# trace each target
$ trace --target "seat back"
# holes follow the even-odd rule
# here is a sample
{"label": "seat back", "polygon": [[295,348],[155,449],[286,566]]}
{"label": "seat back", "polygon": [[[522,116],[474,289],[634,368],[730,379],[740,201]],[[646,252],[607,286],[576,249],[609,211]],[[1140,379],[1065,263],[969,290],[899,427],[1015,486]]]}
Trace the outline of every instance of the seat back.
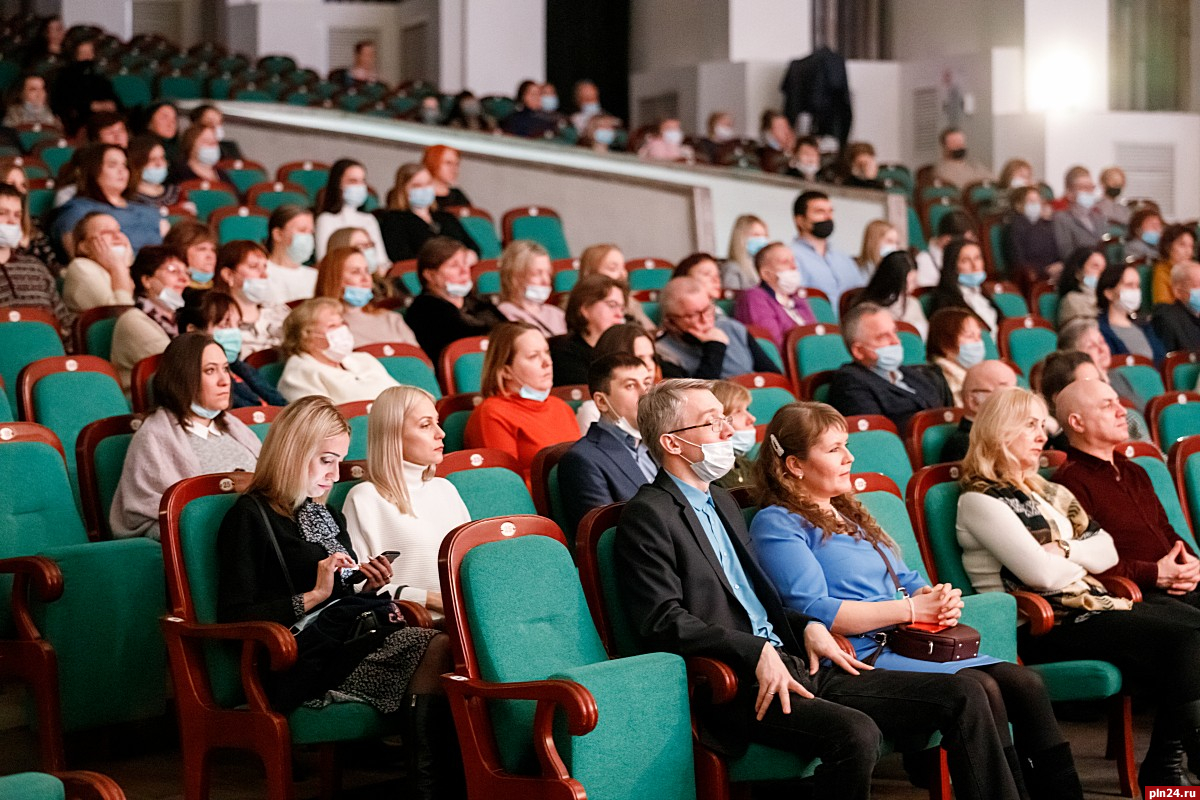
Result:
{"label": "seat back", "polygon": [[1167,391],[1160,373],[1154,366],[1153,361],[1146,357],[1127,354],[1127,355],[1113,355],[1110,373],[1117,372],[1126,378],[1138,396],[1147,400],[1153,397],[1163,394]]}
{"label": "seat back", "polygon": [[558,463],[575,442],[564,442],[544,448],[536,454],[531,466],[531,486],[534,504],[538,514],[552,519],[563,529],[570,548],[574,551],[575,537],[576,531],[565,529],[565,517],[558,485]]}
{"label": "seat back", "polygon": [[[5,386],[10,406],[18,408],[17,391],[19,373],[25,366],[37,360],[66,354],[61,339],[55,327],[44,322],[25,319],[14,310],[7,316],[0,316],[0,376]],[[10,319],[14,313],[18,315],[15,320]]]}
{"label": "seat back", "polygon": [[911,324],[903,322],[897,322],[897,331],[903,350],[903,364],[912,366],[926,363],[926,350],[924,341],[918,331]]}
{"label": "seat back", "polygon": [[886,418],[875,415],[864,415],[847,417],[848,448],[855,459],[854,470],[860,472],[875,472],[885,475],[899,486],[906,485],[912,474],[912,466],[907,452],[893,424]]}
{"label": "seat back", "polygon": [[78,437],[76,447],[76,460],[82,512],[89,538],[96,540],[113,538],[109,523],[109,513],[131,441],[142,420],[141,415],[121,415],[97,420],[84,426]]}
{"label": "seat back", "polygon": [[796,296],[806,300],[817,322],[829,325],[836,325],[838,321],[838,315],[826,294],[821,290],[809,287],[803,287],[797,291]]}
{"label": "seat back", "polygon": [[817,372],[835,370],[852,359],[845,345],[837,326],[822,324],[808,326],[799,326],[788,333],[785,342],[785,348],[789,371],[795,382]]}
{"label": "seat back", "polygon": [[338,410],[348,422],[350,429],[350,443],[345,460],[361,460],[366,458],[368,435],[368,419],[370,410],[373,404],[371,401],[355,401],[339,405]]}
{"label": "seat back", "polygon": [[502,251],[500,240],[491,221],[484,217],[472,215],[460,216],[459,220],[464,229],[471,238],[480,248],[480,258],[485,259],[499,258]]}
{"label": "seat back", "polygon": [[506,232],[506,240],[530,239],[536,241],[544,246],[552,259],[567,259],[572,256],[566,240],[562,224],[556,213],[546,208],[532,206],[506,212],[503,218],[502,224]]}
{"label": "seat back", "polygon": [[1182,509],[1190,529],[1194,531],[1196,526],[1200,523],[1200,457],[1196,457],[1200,450],[1200,435],[1192,435],[1177,441],[1171,448],[1169,454],[1169,463],[1177,495],[1182,500]]}
{"label": "seat back", "polygon": [[477,468],[460,469],[443,474],[458,490],[473,520],[478,520],[504,515],[536,513],[536,507],[523,479],[517,472],[505,467],[482,466]]}
{"label": "seat back", "polygon": [[1033,365],[1055,350],[1057,346],[1057,336],[1052,326],[1045,319],[1031,315],[1007,318],[1000,323],[998,335],[999,352],[1002,357],[1012,359],[1018,366],[1022,374],[1029,375]]}
{"label": "seat back", "polygon": [[928,466],[917,471],[909,482],[906,494],[906,503],[919,540],[925,542],[925,549],[930,557],[929,567],[931,580],[949,583],[962,590],[964,597],[975,593],[969,578],[962,564],[962,550],[958,542],[956,530],[957,504],[960,493],[959,479],[962,471],[957,463]]}
{"label": "seat back", "polygon": [[465,448],[465,430],[470,415],[483,399],[479,393],[464,393],[442,397],[436,404],[441,426],[445,434],[443,444],[446,455]]}
{"label": "seat back", "polygon": [[938,408],[924,410],[913,415],[910,419],[905,432],[905,444],[911,460],[915,468],[941,462],[940,454],[945,443],[957,428],[963,414],[962,408]]}
{"label": "seat back", "polygon": [[1188,391],[1179,391],[1158,396],[1151,399],[1147,406],[1147,415],[1153,439],[1160,449],[1169,449],[1176,441],[1200,430],[1200,393]]}
{"label": "seat back", "polygon": [[481,385],[484,358],[488,344],[488,338],[483,336],[461,338],[453,342],[444,349],[441,355],[439,367],[442,386],[447,394],[479,392]]}
{"label": "seat back", "polygon": [[436,400],[442,396],[442,391],[433,370],[432,363],[422,350],[418,347],[401,343],[377,343],[356,347],[356,352],[366,352],[376,357],[392,377],[402,384],[416,386],[429,392]]}
{"label": "seat back", "polygon": [[619,595],[614,551],[616,536],[616,527],[625,503],[616,503],[589,511],[581,521],[577,533],[575,553],[584,590],[601,638],[608,652],[614,657],[626,657],[640,652],[635,625]]}
{"label": "seat back", "polygon": [[1160,450],[1152,443],[1141,441],[1129,441],[1116,446],[1113,451],[1122,454],[1143,468],[1151,480],[1155,493],[1163,507],[1174,532],[1198,552],[1195,538],[1182,501],[1185,494],[1176,490],[1177,484]]}
{"label": "seat back", "polygon": [[366,460],[346,460],[339,465],[339,478],[328,494],[325,501],[326,506],[342,511],[346,497],[351,489],[363,480],[366,474]]}
{"label": "seat back", "polygon": [[900,555],[908,567],[919,572],[923,579],[930,583],[929,573],[925,565],[927,555],[921,546],[913,527],[899,489],[896,484],[884,475],[876,473],[856,473],[851,476],[852,485],[857,498],[877,521],[882,529],[895,541],[900,550]]}
{"label": "seat back", "polygon": [[1174,351],[1166,355],[1162,365],[1162,372],[1166,388],[1171,391],[1189,391],[1194,389],[1200,376],[1200,356],[1194,351]]}
{"label": "seat back", "polygon": [[74,327],[76,348],[80,348],[87,354],[92,355],[108,360],[111,355],[112,339],[117,319],[121,314],[133,308],[133,306],[100,306],[82,311],[76,319]]}

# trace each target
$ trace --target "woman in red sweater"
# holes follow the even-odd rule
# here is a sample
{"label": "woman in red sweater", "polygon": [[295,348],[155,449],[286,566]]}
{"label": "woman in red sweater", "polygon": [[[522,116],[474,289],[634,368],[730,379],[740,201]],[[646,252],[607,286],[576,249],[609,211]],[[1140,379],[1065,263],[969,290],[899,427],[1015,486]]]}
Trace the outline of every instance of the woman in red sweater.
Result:
{"label": "woman in red sweater", "polygon": [[565,401],[550,395],[553,379],[553,366],[546,338],[532,325],[521,322],[506,322],[495,327],[490,334],[483,370],[481,390],[484,400],[470,416],[465,432],[465,445],[470,448],[495,448],[513,455],[519,462],[522,475],[528,485],[532,462],[537,452],[545,447],[580,438],[573,410]]}

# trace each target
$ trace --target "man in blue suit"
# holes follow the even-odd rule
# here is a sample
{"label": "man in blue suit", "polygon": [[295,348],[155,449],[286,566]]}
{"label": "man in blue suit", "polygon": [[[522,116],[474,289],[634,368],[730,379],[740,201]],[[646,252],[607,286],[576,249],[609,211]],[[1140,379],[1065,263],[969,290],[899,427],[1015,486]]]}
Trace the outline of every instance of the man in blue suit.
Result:
{"label": "man in blue suit", "polygon": [[559,489],[568,528],[567,535],[572,541],[580,521],[592,508],[629,500],[641,486],[654,478],[658,468],[650,456],[637,428],[637,403],[650,386],[653,376],[642,361],[632,354],[614,353],[596,360],[589,368],[588,381],[589,391],[601,414],[600,420],[592,424],[586,434],[560,460],[558,466]]}

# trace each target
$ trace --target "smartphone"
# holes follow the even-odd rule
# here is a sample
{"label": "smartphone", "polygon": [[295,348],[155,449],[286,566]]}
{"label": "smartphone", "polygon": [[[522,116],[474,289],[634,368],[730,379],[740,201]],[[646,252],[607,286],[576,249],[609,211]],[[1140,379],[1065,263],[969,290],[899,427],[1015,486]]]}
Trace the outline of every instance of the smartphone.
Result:
{"label": "smartphone", "polygon": [[380,552],[380,556],[386,559],[390,563],[392,563],[401,555],[401,551],[395,550],[389,550],[381,553]]}
{"label": "smartphone", "polygon": [[347,583],[353,584],[365,581],[368,578],[356,564],[352,569],[354,570],[352,574],[345,579]]}

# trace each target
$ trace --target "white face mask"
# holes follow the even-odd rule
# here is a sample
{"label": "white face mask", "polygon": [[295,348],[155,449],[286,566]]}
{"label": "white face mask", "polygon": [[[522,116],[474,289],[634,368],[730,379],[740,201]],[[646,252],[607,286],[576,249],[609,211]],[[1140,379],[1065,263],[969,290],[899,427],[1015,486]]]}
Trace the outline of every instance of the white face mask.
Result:
{"label": "white face mask", "polygon": [[169,309],[173,312],[183,307],[185,302],[180,292],[169,288],[163,288],[157,296],[156,300],[161,304]]}
{"label": "white face mask", "polygon": [[376,272],[379,264],[379,258],[376,247],[371,246],[360,251],[366,260],[368,265],[368,271],[372,273]]}
{"label": "white face mask", "polygon": [[776,277],[779,291],[783,294],[789,296],[793,295],[802,285],[800,274],[798,269],[792,269],[778,272]]}
{"label": "white face mask", "polygon": [[268,301],[270,294],[270,285],[268,280],[264,278],[248,278],[243,281],[242,290],[243,293],[249,301],[257,305]]}
{"label": "white face mask", "polygon": [[702,481],[706,483],[711,483],[723,477],[733,468],[736,457],[732,439],[699,445],[676,436],[679,441],[701,448],[703,455],[702,461],[688,462],[694,474]]}
{"label": "white face mask", "polygon": [[21,226],[17,224],[0,224],[0,246],[14,248],[20,245],[23,234]]}
{"label": "white face mask", "polygon": [[1134,313],[1140,309],[1142,301],[1142,293],[1140,289],[1127,288],[1119,290],[1117,302],[1126,313]]}
{"label": "white face mask", "polygon": [[549,299],[551,292],[551,287],[542,285],[531,285],[526,286],[524,294],[527,301],[540,304],[544,303]]}
{"label": "white face mask", "polygon": [[462,283],[446,282],[446,292],[453,297],[464,297],[471,293],[474,284],[470,281]]}
{"label": "white face mask", "polygon": [[732,445],[735,453],[740,454],[747,453],[755,444],[757,440],[756,430],[753,428],[742,430],[735,430],[731,439]]}
{"label": "white face mask", "polygon": [[324,333],[328,346],[321,352],[326,358],[340,364],[345,358],[353,352],[355,342],[352,334],[347,326],[343,324]]}
{"label": "white face mask", "polygon": [[132,256],[129,248],[122,244],[118,245],[110,245],[110,251],[117,262],[126,266],[132,265]]}
{"label": "white face mask", "polygon": [[723,125],[717,125],[714,129],[714,140],[720,142],[724,142],[732,140],[736,136],[736,132],[731,126]]}
{"label": "white face mask", "polygon": [[662,133],[662,140],[669,145],[678,146],[682,144],[684,140],[684,135],[681,129],[668,129]]}

